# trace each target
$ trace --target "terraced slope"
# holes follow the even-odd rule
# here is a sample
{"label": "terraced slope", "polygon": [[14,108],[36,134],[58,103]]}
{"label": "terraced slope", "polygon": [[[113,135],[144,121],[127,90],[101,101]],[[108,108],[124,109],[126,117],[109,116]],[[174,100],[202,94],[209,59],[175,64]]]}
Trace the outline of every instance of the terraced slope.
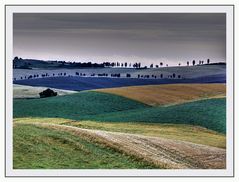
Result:
{"label": "terraced slope", "polygon": [[216,98],[225,97],[226,93],[226,84],[166,84],[164,85],[157,85],[139,86],[123,87],[117,88],[99,89],[95,90],[98,92],[109,93],[118,95],[138,101],[152,106],[161,105],[176,104],[183,103],[189,101],[203,99],[212,98]]}
{"label": "terraced slope", "polygon": [[161,168],[180,169],[186,168],[195,169],[224,169],[226,164],[226,153],[225,149],[216,148],[203,145],[194,144],[189,142],[184,142],[176,140],[165,139],[157,137],[149,137],[141,135],[129,134],[114,132],[108,132],[99,130],[95,130],[83,129],[70,126],[66,126],[54,124],[40,123],[35,123],[35,125],[41,127],[53,130],[62,131],[69,133],[84,139],[99,143],[119,151],[138,158],[157,166]]}

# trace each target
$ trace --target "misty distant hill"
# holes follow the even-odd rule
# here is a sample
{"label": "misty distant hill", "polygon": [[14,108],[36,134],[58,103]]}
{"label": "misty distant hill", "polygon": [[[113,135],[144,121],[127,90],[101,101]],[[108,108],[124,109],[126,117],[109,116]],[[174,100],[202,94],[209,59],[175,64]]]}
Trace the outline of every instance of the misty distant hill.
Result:
{"label": "misty distant hill", "polygon": [[75,62],[57,61],[48,61],[33,59],[24,59],[16,57],[15,57],[13,61],[13,68],[16,69],[54,69],[69,68],[67,69],[76,68],[84,68],[88,67],[97,68],[101,68],[105,67],[110,64],[108,62],[100,63],[100,64],[89,62],[85,63]]}

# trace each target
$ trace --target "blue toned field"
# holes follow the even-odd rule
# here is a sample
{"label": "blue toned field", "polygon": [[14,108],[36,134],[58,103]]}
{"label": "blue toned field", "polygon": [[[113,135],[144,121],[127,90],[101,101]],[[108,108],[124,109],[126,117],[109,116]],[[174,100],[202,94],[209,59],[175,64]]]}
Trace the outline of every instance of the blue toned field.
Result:
{"label": "blue toned field", "polygon": [[150,85],[166,84],[183,83],[225,83],[226,80],[225,75],[213,75],[215,76],[210,76],[188,79],[149,79],[127,78],[108,78],[80,77],[52,77],[35,79],[23,80],[18,80],[14,82],[16,84],[32,86],[45,87],[49,87],[59,89],[79,91],[106,88],[112,88],[129,86]]}

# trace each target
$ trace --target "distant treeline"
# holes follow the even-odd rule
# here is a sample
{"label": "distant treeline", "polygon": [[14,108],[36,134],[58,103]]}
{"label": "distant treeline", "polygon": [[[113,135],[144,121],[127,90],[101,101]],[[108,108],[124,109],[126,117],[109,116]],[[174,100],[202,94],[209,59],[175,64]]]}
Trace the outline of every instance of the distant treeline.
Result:
{"label": "distant treeline", "polygon": [[105,66],[109,64],[107,63],[95,63],[89,62],[85,63],[77,62],[56,61],[48,61],[32,59],[24,59],[16,57],[15,57],[13,61],[13,68],[25,69],[40,68],[90,68],[88,67],[97,68],[102,68],[107,67]]}
{"label": "distant treeline", "polygon": [[[142,67],[140,62],[130,63],[126,62],[122,63],[118,62],[112,62],[92,63],[91,61],[87,62],[76,62],[56,61],[48,61],[32,59],[24,59],[17,57],[16,56],[13,60],[13,68],[16,69],[22,69],[43,68],[92,68],[98,68],[115,67],[128,68],[145,69],[148,67],[146,66]],[[210,58],[205,61],[199,60],[198,63],[194,60],[190,62],[190,61],[185,62],[185,66],[206,65],[223,65],[227,64],[223,62],[215,63],[210,63]],[[164,62],[160,62],[160,64],[150,64],[149,68],[157,68],[165,66],[168,67],[168,64],[162,63]],[[179,66],[183,65],[180,63],[178,63],[178,67]]]}
{"label": "distant treeline", "polygon": [[[110,62],[94,63],[90,61],[88,62],[76,62],[56,61],[48,61],[32,59],[24,59],[17,57],[16,56],[13,60],[13,68],[16,69],[23,69],[42,68],[97,68],[116,67],[121,67],[130,68],[128,67],[135,68],[141,68],[141,63],[129,63],[125,62],[125,63],[114,62]],[[141,69],[146,68],[148,67],[144,67]]]}

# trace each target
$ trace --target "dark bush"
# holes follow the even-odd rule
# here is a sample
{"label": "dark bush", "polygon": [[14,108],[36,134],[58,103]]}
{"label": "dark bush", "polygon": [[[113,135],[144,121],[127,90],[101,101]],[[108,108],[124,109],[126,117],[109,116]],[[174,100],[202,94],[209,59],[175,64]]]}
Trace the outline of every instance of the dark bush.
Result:
{"label": "dark bush", "polygon": [[40,97],[41,98],[49,97],[56,96],[57,96],[57,92],[55,92],[52,90],[48,88],[49,89],[44,90],[44,91],[39,93]]}

